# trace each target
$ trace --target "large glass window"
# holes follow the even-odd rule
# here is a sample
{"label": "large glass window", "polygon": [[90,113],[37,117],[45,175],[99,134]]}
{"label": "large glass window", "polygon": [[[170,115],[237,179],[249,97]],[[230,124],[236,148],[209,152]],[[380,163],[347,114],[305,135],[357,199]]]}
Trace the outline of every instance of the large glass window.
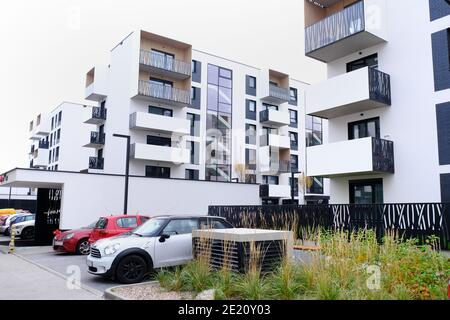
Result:
{"label": "large glass window", "polygon": [[246,169],[251,170],[256,170],[257,161],[256,156],[256,150],[252,149],[247,149],[245,150],[246,160]]}
{"label": "large glass window", "polygon": [[298,164],[298,155],[292,155],[290,156],[291,168],[291,172],[298,172],[299,167]]}
{"label": "large glass window", "polygon": [[256,125],[246,124],[246,144],[256,145],[257,130]]}
{"label": "large glass window", "polygon": [[298,149],[298,134],[294,132],[289,132],[290,142],[291,151],[292,150],[297,151]]}
{"label": "large glass window", "polygon": [[349,140],[364,138],[369,137],[380,138],[380,127],[379,118],[372,118],[374,119],[369,119],[361,121],[349,123],[348,126],[348,130]]}
{"label": "large glass window", "polygon": [[321,145],[323,142],[323,126],[322,119],[317,117],[309,116],[310,115],[306,116],[306,139],[307,147],[315,146],[317,145]]}
{"label": "large glass window", "polygon": [[193,136],[200,136],[200,115],[197,114],[187,113],[187,119],[189,120],[190,124],[190,135]]}
{"label": "large glass window", "polygon": [[297,111],[293,110],[289,110],[290,118],[290,127],[297,128],[298,126],[298,115]]}
{"label": "large glass window", "polygon": [[350,204],[383,204],[383,183],[381,179],[377,179],[375,180],[351,181],[349,181],[350,191]]}
{"label": "large glass window", "polygon": [[171,117],[173,117],[173,110],[168,109],[160,107],[150,106],[149,107],[148,112],[152,114],[164,116]]}
{"label": "large glass window", "polygon": [[150,166],[146,166],[146,177],[161,178],[170,178],[170,167],[166,167]]}
{"label": "large glass window", "polygon": [[205,179],[213,181],[231,181],[231,149],[232,111],[232,105],[233,101],[232,96],[232,71],[221,67],[209,64],[208,71],[207,114],[206,125],[207,129],[206,146],[206,170]]}
{"label": "large glass window", "polygon": [[323,178],[319,177],[310,177],[307,184],[307,189],[306,193],[309,194],[323,194],[324,192],[324,182]]}
{"label": "large glass window", "polygon": [[188,180],[199,180],[199,170],[191,169],[186,169],[185,172],[185,179]]}
{"label": "large glass window", "polygon": [[279,177],[277,176],[262,176],[262,183],[265,184],[274,185],[278,185],[279,183]]}

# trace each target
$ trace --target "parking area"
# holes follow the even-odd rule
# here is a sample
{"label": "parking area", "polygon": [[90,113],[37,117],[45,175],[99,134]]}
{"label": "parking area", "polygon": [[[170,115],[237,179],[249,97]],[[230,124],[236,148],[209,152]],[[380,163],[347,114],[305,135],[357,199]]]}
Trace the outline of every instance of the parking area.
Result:
{"label": "parking area", "polygon": [[[50,245],[43,247],[16,247],[14,252],[29,261],[66,277],[72,277],[79,273],[81,282],[83,285],[102,292],[107,289],[118,285],[118,284],[108,279],[92,275],[87,272],[86,260],[86,256],[82,256],[78,255],[61,253],[55,253]],[[0,235],[1,251],[7,252],[8,248],[5,244],[9,241],[9,237],[1,236]]]}

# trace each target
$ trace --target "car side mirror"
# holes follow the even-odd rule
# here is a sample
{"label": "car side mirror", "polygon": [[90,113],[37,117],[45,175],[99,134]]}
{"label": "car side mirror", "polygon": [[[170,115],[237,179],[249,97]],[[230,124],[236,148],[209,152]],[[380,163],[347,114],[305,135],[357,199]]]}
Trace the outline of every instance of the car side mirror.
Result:
{"label": "car side mirror", "polygon": [[170,237],[170,235],[166,234],[162,234],[159,239],[159,242],[164,243],[166,240],[167,239],[171,238]]}

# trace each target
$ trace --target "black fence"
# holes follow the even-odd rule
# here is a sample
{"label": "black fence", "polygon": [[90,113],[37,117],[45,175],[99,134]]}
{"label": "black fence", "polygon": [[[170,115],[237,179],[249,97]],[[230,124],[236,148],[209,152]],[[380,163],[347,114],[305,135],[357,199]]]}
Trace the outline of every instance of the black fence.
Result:
{"label": "black fence", "polygon": [[224,217],[236,227],[271,229],[297,230],[299,237],[304,229],[312,230],[318,228],[329,230],[342,230],[355,231],[365,229],[374,229],[380,242],[386,233],[392,231],[406,238],[417,238],[422,243],[431,236],[439,238],[442,249],[450,249],[450,204],[436,203],[405,204],[354,205],[306,205],[302,206],[294,205],[272,206],[209,206],[209,215]]}

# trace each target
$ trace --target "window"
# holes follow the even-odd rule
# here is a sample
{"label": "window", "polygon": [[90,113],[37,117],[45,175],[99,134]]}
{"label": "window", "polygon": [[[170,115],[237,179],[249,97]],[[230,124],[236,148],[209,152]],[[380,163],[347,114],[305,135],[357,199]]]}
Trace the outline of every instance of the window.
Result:
{"label": "window", "polygon": [[298,155],[292,155],[290,156],[291,168],[291,172],[298,172],[299,167],[298,166]]}
{"label": "window", "polygon": [[297,197],[299,196],[299,180],[298,178],[294,178],[294,185],[292,185],[292,178],[289,178],[289,184],[292,188],[293,186],[294,192],[294,196]]}
{"label": "window", "polygon": [[436,106],[437,130],[438,136],[439,165],[450,165],[450,102],[440,104]]}
{"label": "window", "polygon": [[197,61],[193,60],[192,61],[191,68],[191,72],[194,73],[198,72],[197,71]]}
{"label": "window", "polygon": [[279,183],[279,177],[277,176],[262,176],[262,184],[274,185],[278,185]]}
{"label": "window", "polygon": [[152,145],[160,146],[171,147],[172,143],[170,138],[163,137],[157,136],[148,135],[147,138],[147,144]]}
{"label": "window", "polygon": [[118,227],[119,226],[121,228],[135,228],[138,226],[137,219],[136,217],[130,217],[126,218],[121,218],[116,221]]}
{"label": "window", "polygon": [[58,165],[55,165],[54,170],[57,171],[58,171]]}
{"label": "window", "polygon": [[383,204],[383,181],[380,179],[373,180],[349,181],[350,191],[350,204]]}
{"label": "window", "polygon": [[256,170],[256,150],[252,149],[247,149],[245,150],[246,164],[246,169],[251,170]]}
{"label": "window", "polygon": [[348,126],[348,136],[349,140],[351,140],[369,137],[380,138],[380,129],[379,118],[372,118],[374,119],[369,119],[361,121],[349,123]]}
{"label": "window", "polygon": [[263,127],[262,130],[262,134],[263,136],[272,135],[270,134],[274,135],[278,135],[278,130],[277,128]]}
{"label": "window", "polygon": [[195,87],[191,87],[191,100],[195,100],[196,98],[196,92]]}
{"label": "window", "polygon": [[54,128],[54,117],[52,117],[51,122],[51,130],[55,129]]}
{"label": "window", "polygon": [[436,32],[431,35],[432,39],[432,47],[433,63],[434,75],[435,91],[439,91],[444,90],[450,88],[450,28]]}
{"label": "window", "polygon": [[246,174],[245,177],[245,183],[251,184],[255,184],[257,183],[256,180],[256,175],[254,174]]}
{"label": "window", "polygon": [[271,110],[278,111],[279,109],[279,107],[275,105],[271,105],[269,104],[263,103],[263,110]]}
{"label": "window", "polygon": [[186,169],[185,172],[185,179],[188,180],[199,180],[199,170],[190,169]]}
{"label": "window", "polygon": [[247,99],[246,102],[246,118],[249,120],[255,120],[256,122],[256,101]]}
{"label": "window", "polygon": [[448,0],[429,0],[430,10],[430,20],[433,21],[440,18],[450,15],[450,1]]}
{"label": "window", "polygon": [[58,161],[59,159],[59,153],[60,149],[58,146],[56,149],[55,161]]}
{"label": "window", "polygon": [[290,140],[290,144],[291,150],[296,151],[298,150],[298,134],[294,132],[289,132]]}
{"label": "window", "polygon": [[154,49],[151,49],[152,55],[152,60],[156,67],[171,70],[173,69],[175,55],[173,54],[158,50]]}
{"label": "window", "polygon": [[188,234],[193,232],[191,231],[198,229],[199,227],[198,220],[196,219],[179,219],[175,220],[171,220],[168,224],[164,229],[162,233],[168,235],[173,235]]}
{"label": "window", "polygon": [[298,126],[298,115],[297,111],[293,110],[289,110],[290,118],[290,127],[297,128]]}
{"label": "window", "polygon": [[200,136],[200,115],[197,114],[187,113],[187,119],[189,120],[190,124],[190,135],[193,136]]}
{"label": "window", "polygon": [[450,174],[442,174],[440,175],[441,195],[441,202],[446,203],[450,203]]}
{"label": "window", "polygon": [[194,60],[192,60],[192,81],[194,82],[201,83],[201,62]]}
{"label": "window", "polygon": [[322,119],[317,117],[310,116],[306,116],[306,139],[307,147],[315,146],[317,145],[321,145],[323,142],[323,134]]}
{"label": "window", "polygon": [[197,142],[191,141],[187,141],[187,149],[190,150],[190,163],[193,164],[199,164],[199,143]]}
{"label": "window", "polygon": [[59,111],[58,118],[58,126],[61,125],[62,119],[62,111]]}
{"label": "window", "polygon": [[374,54],[369,56],[347,63],[347,72],[351,72],[362,68],[368,67],[376,69],[378,69],[378,54]]}
{"label": "window", "polygon": [[256,130],[256,125],[246,124],[246,144],[255,145],[256,145],[256,138],[257,134]]}
{"label": "window", "polygon": [[169,117],[173,117],[173,110],[159,107],[151,106],[149,106],[148,111],[151,114],[159,115]]}
{"label": "window", "polygon": [[49,165],[52,161],[52,151],[51,149],[49,153],[48,163]]}
{"label": "window", "polygon": [[150,166],[146,166],[146,171],[145,173],[146,177],[161,178],[170,178],[170,167],[166,167]]}
{"label": "window", "polygon": [[256,96],[256,78],[252,76],[246,75],[246,93],[247,95]]}
{"label": "window", "polygon": [[108,225],[108,219],[106,218],[100,218],[95,225],[94,229],[106,229],[107,225]]}
{"label": "window", "polygon": [[291,86],[290,91],[290,99],[289,103],[292,105],[297,105],[298,99],[298,90],[296,88],[292,88]]}
{"label": "window", "polygon": [[233,75],[232,70],[227,69],[214,65],[208,64],[208,79],[207,106],[206,131],[207,132],[205,153],[205,179],[212,181],[231,181],[231,166],[232,146],[231,142],[232,118],[232,79]]}
{"label": "window", "polygon": [[56,135],[56,144],[59,144],[61,135],[61,129],[58,129]]}
{"label": "window", "polygon": [[307,184],[307,189],[306,193],[309,194],[323,194],[324,192],[324,182],[323,178],[319,177],[308,177],[309,181]]}

